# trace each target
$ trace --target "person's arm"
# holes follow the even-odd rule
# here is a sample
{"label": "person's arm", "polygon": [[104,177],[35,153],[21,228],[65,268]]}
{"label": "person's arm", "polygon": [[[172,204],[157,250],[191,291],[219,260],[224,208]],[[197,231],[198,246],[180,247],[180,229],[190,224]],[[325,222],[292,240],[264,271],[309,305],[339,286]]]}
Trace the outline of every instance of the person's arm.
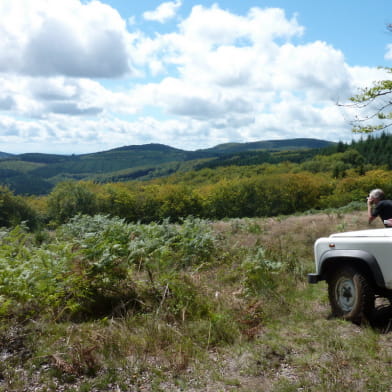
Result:
{"label": "person's arm", "polygon": [[369,224],[377,217],[372,214],[373,211],[372,210],[373,199],[372,198],[368,198],[367,202],[368,212],[368,222]]}

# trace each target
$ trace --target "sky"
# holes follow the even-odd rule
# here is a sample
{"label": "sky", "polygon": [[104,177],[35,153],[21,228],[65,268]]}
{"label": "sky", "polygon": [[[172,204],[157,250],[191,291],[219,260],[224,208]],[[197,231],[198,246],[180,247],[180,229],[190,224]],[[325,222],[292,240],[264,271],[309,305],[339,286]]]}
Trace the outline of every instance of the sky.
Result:
{"label": "sky", "polygon": [[392,0],[219,0],[175,0],[171,1],[141,0],[0,0],[0,151],[11,153],[40,152],[44,153],[77,154],[103,151],[122,146],[159,143],[186,150],[208,148],[222,143],[299,138],[311,138],[349,142],[354,138],[351,122],[357,113],[349,104],[349,98],[374,82],[388,77],[383,67],[392,67],[392,33],[385,28],[392,20]]}

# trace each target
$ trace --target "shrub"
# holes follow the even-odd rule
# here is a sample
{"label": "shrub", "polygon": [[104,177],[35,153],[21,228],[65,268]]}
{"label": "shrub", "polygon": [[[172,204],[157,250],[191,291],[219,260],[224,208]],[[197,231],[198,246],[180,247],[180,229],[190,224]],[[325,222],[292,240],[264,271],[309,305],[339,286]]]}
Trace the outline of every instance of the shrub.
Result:
{"label": "shrub", "polygon": [[19,196],[15,196],[7,187],[0,186],[0,227],[9,227],[17,225],[23,222],[30,228],[33,229],[35,228],[40,224],[38,215],[26,202],[23,198]]}
{"label": "shrub", "polygon": [[167,304],[167,310],[177,318],[180,310],[190,308],[192,314],[201,314],[195,307],[202,309],[204,305],[195,287],[178,275],[184,267],[191,268],[209,260],[215,251],[214,239],[207,223],[193,219],[184,220],[182,225],[173,225],[166,221],[160,225],[154,223],[149,225],[129,224],[123,220],[99,215],[92,217],[84,215],[78,215],[49,235],[42,235],[38,245],[35,237],[20,226],[10,230],[4,230],[1,234],[2,247],[0,251],[0,311],[3,315],[17,313],[22,317],[34,317],[44,312],[56,318],[63,317],[97,317],[130,309],[147,312]]}
{"label": "shrub", "polygon": [[282,268],[282,263],[270,260],[265,257],[265,253],[263,248],[259,248],[253,253],[249,254],[243,263],[242,266],[245,276],[244,287],[245,285],[245,294],[248,296],[256,296],[268,293],[274,289],[277,285],[276,275]]}
{"label": "shrub", "polygon": [[63,223],[77,214],[92,214],[96,213],[97,203],[96,195],[89,189],[86,183],[79,183],[72,181],[66,181],[56,185],[54,189],[48,197],[48,215],[58,223]]}

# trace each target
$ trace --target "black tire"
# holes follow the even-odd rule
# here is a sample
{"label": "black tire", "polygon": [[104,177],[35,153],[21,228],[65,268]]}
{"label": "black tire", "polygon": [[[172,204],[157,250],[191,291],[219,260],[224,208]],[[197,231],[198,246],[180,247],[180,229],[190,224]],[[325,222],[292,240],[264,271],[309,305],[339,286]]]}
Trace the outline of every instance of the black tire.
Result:
{"label": "black tire", "polygon": [[363,274],[356,269],[350,266],[343,266],[335,271],[328,280],[328,294],[333,316],[342,318],[356,323],[360,323],[371,316],[374,309],[375,301],[375,295],[372,286]]}

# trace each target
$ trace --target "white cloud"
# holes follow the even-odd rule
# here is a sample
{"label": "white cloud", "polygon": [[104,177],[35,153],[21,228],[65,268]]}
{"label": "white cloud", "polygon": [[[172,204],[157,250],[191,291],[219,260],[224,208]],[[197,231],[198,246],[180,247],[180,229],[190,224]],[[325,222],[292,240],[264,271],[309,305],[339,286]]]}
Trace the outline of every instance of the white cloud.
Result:
{"label": "white cloud", "polygon": [[388,44],[386,49],[387,49],[385,56],[384,56],[386,60],[392,60],[392,44]]}
{"label": "white cloud", "polygon": [[160,4],[154,11],[147,11],[143,13],[144,19],[151,21],[157,21],[163,23],[172,18],[176,15],[177,11],[182,5],[182,0],[177,0],[175,1],[165,2]]}
{"label": "white cloud", "polygon": [[2,38],[0,42],[0,71],[18,73],[37,76],[63,75],[77,77],[114,77],[123,75],[130,71],[129,63],[129,54],[126,47],[126,24],[117,12],[112,8],[97,1],[82,4],[77,0],[64,0],[54,2],[50,0],[36,0],[32,2],[25,0],[0,1],[0,12],[2,23],[0,30]]}
{"label": "white cloud", "polygon": [[336,101],[338,97],[350,91],[350,72],[344,61],[343,53],[337,50],[323,42],[318,41],[304,45],[300,45],[284,44],[279,48],[279,52],[275,60],[274,74],[273,79],[275,88],[302,92],[312,100],[320,102],[327,101]]}
{"label": "white cloud", "polygon": [[285,13],[282,9],[272,8],[268,9],[252,8],[246,16],[239,16],[222,9],[217,5],[213,5],[210,9],[199,5],[194,7],[189,17],[181,23],[180,29],[184,36],[190,39],[194,39],[199,43],[203,43],[210,46],[215,44],[222,45],[251,42],[259,46],[264,45],[275,38],[280,37],[289,38],[303,34],[303,27],[299,26],[295,17],[290,20],[287,19]]}
{"label": "white cloud", "polygon": [[[281,9],[251,9],[247,16],[239,16],[223,10],[216,5],[210,8],[199,6],[194,7],[189,17],[182,22],[178,33],[159,35],[154,39],[141,37],[138,43],[136,56],[141,64],[144,59],[160,58],[160,70],[175,66],[179,72],[178,77],[167,77],[154,84],[139,86],[136,95],[140,97],[148,97],[168,113],[216,124],[216,117],[220,118],[219,124],[228,124],[227,119],[235,117],[241,123],[246,119],[258,117],[265,110],[284,99],[285,91],[292,91],[301,97],[295,104],[311,109],[313,105],[334,105],[342,93],[350,94],[350,72],[342,53],[323,42],[317,42],[304,45],[295,45],[289,41],[303,33],[303,28],[299,26],[295,18],[287,19]],[[291,116],[287,112],[284,128],[291,128],[293,123]],[[282,117],[282,113],[274,113],[277,117]]]}
{"label": "white cloud", "polygon": [[[304,27],[300,26],[295,16],[289,18],[282,9],[253,7],[244,15],[234,14],[215,5],[208,8],[197,4],[172,32],[149,35],[134,26],[134,15],[125,22],[115,10],[97,0],[84,4],[77,0],[64,0],[57,2],[50,0],[14,0],[0,3],[1,30],[0,51],[0,142],[4,151],[8,145],[12,152],[31,150],[42,151],[49,144],[45,151],[79,153],[103,150],[123,145],[159,142],[188,150],[209,147],[218,143],[234,141],[240,142],[291,137],[318,137],[332,140],[351,139],[349,109],[335,105],[356,93],[357,89],[385,77],[385,71],[373,68],[348,66],[343,53],[325,42],[303,42]],[[182,1],[165,2],[143,17],[162,22],[175,15]]]}

